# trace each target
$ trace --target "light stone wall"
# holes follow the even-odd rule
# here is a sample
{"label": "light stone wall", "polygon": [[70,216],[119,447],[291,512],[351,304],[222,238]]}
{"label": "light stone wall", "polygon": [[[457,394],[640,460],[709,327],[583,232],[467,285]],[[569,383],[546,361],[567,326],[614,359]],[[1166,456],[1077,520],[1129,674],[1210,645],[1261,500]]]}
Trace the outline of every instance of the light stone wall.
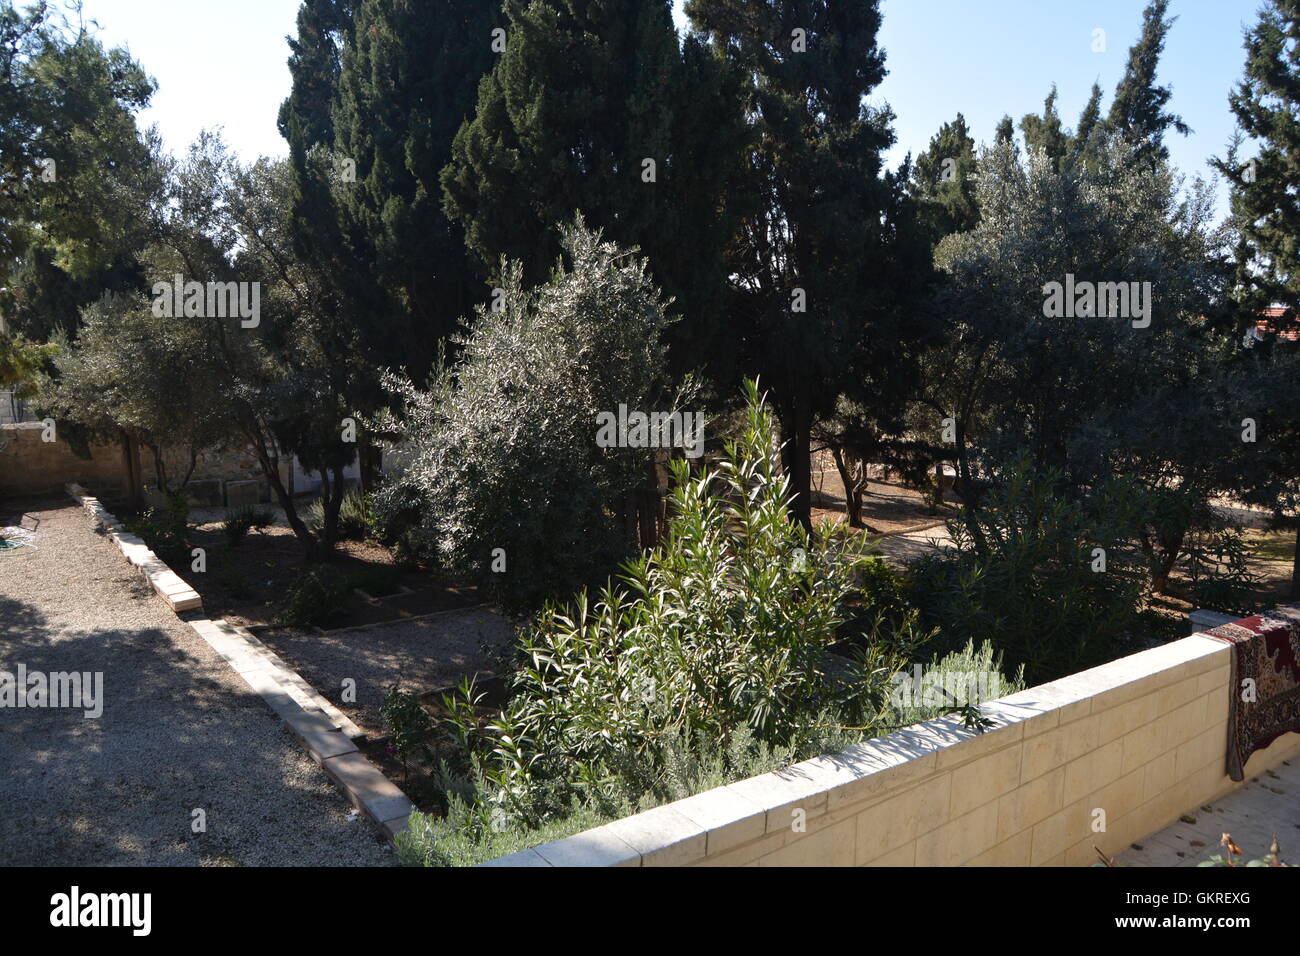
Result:
{"label": "light stone wall", "polygon": [[[996,726],[979,735],[952,718],[929,721],[838,753],[726,786],[487,864],[501,866],[591,865],[818,866],[1085,866],[1099,861],[1098,850],[1110,856],[1239,786],[1225,775],[1231,646],[1199,634],[983,705]],[[1300,734],[1292,733],[1253,755],[1246,768],[1247,780],[1284,759],[1300,756]]]}
{"label": "light stone wall", "polygon": [[37,423],[0,424],[0,495],[23,495],[61,492],[66,484],[75,482],[100,492],[127,493],[128,481],[125,453],[119,444],[93,445],[89,448],[92,456],[89,460],[77,457],[65,441],[42,442],[43,425]]}

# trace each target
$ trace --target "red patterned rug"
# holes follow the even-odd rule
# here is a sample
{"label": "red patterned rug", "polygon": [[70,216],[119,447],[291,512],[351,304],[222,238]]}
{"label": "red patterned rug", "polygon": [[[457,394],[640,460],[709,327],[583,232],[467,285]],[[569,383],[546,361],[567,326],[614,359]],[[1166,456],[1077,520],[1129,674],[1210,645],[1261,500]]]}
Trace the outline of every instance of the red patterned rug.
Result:
{"label": "red patterned rug", "polygon": [[1300,732],[1300,604],[1276,609],[1261,616],[1252,616],[1211,629],[1206,634],[1233,645],[1230,688],[1231,697],[1227,755],[1227,772],[1235,782],[1244,779],[1244,767],[1251,754],[1266,747],[1283,734],[1292,731]]}

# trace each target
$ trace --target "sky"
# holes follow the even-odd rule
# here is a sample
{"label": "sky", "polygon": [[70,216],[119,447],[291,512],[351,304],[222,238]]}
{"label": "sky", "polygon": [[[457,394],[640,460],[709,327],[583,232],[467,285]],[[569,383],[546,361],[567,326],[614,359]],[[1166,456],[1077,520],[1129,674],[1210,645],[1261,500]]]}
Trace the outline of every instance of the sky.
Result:
{"label": "sky", "polygon": [[[1038,111],[1053,82],[1058,85],[1058,109],[1067,127],[1073,127],[1095,80],[1103,85],[1105,110],[1126,62],[1128,49],[1139,33],[1145,0],[883,0],[881,41],[889,74],[870,99],[893,108],[898,142],[887,161],[896,166],[908,152],[919,154],[942,123],[963,112],[977,142],[990,141],[998,119]],[[276,127],[276,113],[289,88],[286,36],[294,32],[298,0],[139,0],[84,0],[82,15],[99,23],[104,44],[126,46],[160,85],[152,104],[142,115],[142,125],[157,124],[169,149],[180,152],[204,128],[222,126],[227,143],[245,159],[286,154]],[[1158,80],[1173,87],[1171,106],[1194,130],[1187,138],[1172,133],[1168,143],[1174,164],[1190,177],[1210,175],[1207,160],[1224,152],[1234,126],[1226,98],[1243,71],[1242,30],[1254,20],[1260,0],[1172,0],[1170,13],[1177,18],[1168,38]],[[1094,52],[1094,30],[1104,30],[1104,52]]]}

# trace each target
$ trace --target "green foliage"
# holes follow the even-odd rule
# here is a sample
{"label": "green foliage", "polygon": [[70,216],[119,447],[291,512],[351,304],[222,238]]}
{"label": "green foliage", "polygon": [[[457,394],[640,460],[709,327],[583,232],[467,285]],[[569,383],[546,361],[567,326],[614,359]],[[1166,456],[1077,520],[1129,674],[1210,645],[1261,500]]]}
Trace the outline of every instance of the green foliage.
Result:
{"label": "green foliage", "polygon": [[[446,210],[464,228],[467,244],[498,286],[502,260],[523,262],[525,284],[540,283],[561,251],[562,228],[579,212],[614,243],[636,247],[647,257],[653,280],[689,319],[668,329],[665,340],[678,372],[730,355],[731,343],[723,338],[728,274],[725,253],[736,226],[732,182],[740,176],[746,134],[736,84],[697,36],[678,37],[668,0],[610,0],[600,3],[506,3],[508,44],[479,88],[476,108],[456,136],[451,161],[442,175]],[[644,181],[646,159],[654,161],[654,181]]]}
{"label": "green foliage", "polygon": [[233,547],[241,543],[251,529],[260,531],[274,523],[274,513],[267,509],[250,505],[239,508],[228,509],[226,517],[221,524],[221,530],[228,544]]}
{"label": "green foliage", "polygon": [[1181,559],[1185,577],[1190,581],[1190,598],[1194,606],[1243,615],[1254,612],[1253,593],[1256,579],[1247,562],[1248,548],[1240,529],[1221,524],[1194,534]]}
{"label": "green foliage", "polygon": [[[370,0],[331,4],[315,1],[299,22],[293,91],[280,118],[290,142],[296,189],[293,235],[323,284],[340,301],[365,353],[380,365],[406,368],[421,379],[438,357],[440,344],[459,330],[459,321],[485,293],[460,225],[443,213],[440,177],[460,125],[472,111],[480,79],[495,63],[491,32],[502,20],[500,4],[471,0]],[[355,163],[355,181],[343,180],[340,166]],[[332,91],[334,108],[326,120],[323,99]]]}
{"label": "green foliage", "polygon": [[1179,116],[1164,111],[1172,95],[1172,88],[1155,85],[1156,75],[1166,36],[1174,20],[1165,17],[1170,0],[1151,0],[1144,10],[1142,32],[1130,50],[1125,72],[1117,86],[1106,124],[1109,131],[1123,135],[1138,144],[1137,157],[1164,161],[1169,153],[1162,141],[1165,133],[1171,127],[1186,136],[1190,130]]}
{"label": "green foliage", "polygon": [[[832,659],[830,649],[853,616],[871,617],[857,578],[865,572],[876,585],[873,592],[894,601],[897,589],[866,558],[839,548],[828,532],[812,534],[787,518],[787,489],[775,459],[773,419],[750,382],[746,426],[715,466],[694,477],[680,461],[675,469],[670,536],[654,553],[628,565],[620,585],[610,585],[593,604],[584,592],[568,607],[549,606],[522,632],[512,698],[498,715],[483,724],[474,716],[474,688],[465,686],[449,704],[452,736],[468,749],[465,780],[447,788],[453,794],[447,824],[420,824],[406,845],[407,853],[429,862],[465,858],[479,844],[502,849],[493,833],[524,827],[541,832],[553,821],[587,809],[607,818],[837,748],[888,722],[886,695],[892,675],[918,644],[910,615],[894,627],[880,622],[855,660]],[[429,845],[449,833],[448,846]]]}
{"label": "green foliage", "polygon": [[59,351],[59,346],[55,344],[43,345],[28,341],[20,334],[10,334],[0,331],[0,384],[14,391],[19,399],[31,398],[35,393],[39,377],[45,366]]}
{"label": "green foliage", "polygon": [[149,103],[155,86],[124,48],[105,49],[85,23],[71,23],[55,3],[33,3],[21,11],[9,0],[0,3],[0,180],[5,184],[0,197],[0,307],[11,327],[40,342],[59,330],[74,336],[78,309],[108,289],[127,291],[140,280],[134,257],[148,232],[150,204],[156,190],[156,135],[138,133],[134,115]]}
{"label": "green foliage", "polygon": [[[733,278],[732,333],[743,369],[764,381],[781,422],[794,514],[810,527],[810,440],[815,421],[834,412],[839,397],[850,389],[873,418],[885,419],[917,390],[916,347],[929,330],[931,311],[916,307],[930,277],[931,248],[906,196],[908,171],[886,171],[882,157],[894,141],[889,111],[869,104],[885,74],[884,51],[877,40],[882,17],[877,0],[843,3],[818,0],[798,5],[797,26],[805,32],[806,49],[792,53],[794,8],[783,0],[687,0],[685,12],[741,83],[740,101],[754,141],[742,144],[746,173],[736,191],[742,221],[730,249],[729,272]],[[805,311],[799,311],[794,290],[803,290]]]}
{"label": "green foliage", "polygon": [[[1032,685],[1052,680],[1140,649],[1135,632],[1145,574],[1145,559],[1132,543],[1135,524],[1142,507],[1140,489],[1131,480],[1115,480],[1098,487],[1084,500],[1059,495],[1059,475],[1035,473],[1023,461],[1003,473],[978,511],[947,522],[956,548],[924,557],[913,569],[911,599],[928,625],[940,628],[939,647],[956,649],[969,642],[987,643],[1016,668],[1021,668]],[[1096,547],[1104,551],[1105,571],[1095,571]],[[977,548],[976,535],[985,543]]]}
{"label": "green foliage", "polygon": [[391,747],[403,764],[404,771],[407,771],[410,758],[428,751],[428,744],[433,728],[433,722],[429,713],[424,707],[418,694],[402,691],[396,683],[388,691],[381,709],[381,716],[389,731]]}
{"label": "green foliage", "polygon": [[1004,676],[1003,655],[991,641],[982,642],[977,649],[973,640],[969,640],[964,647],[942,656],[923,668],[921,693],[912,692],[904,696],[901,692],[914,675],[904,671],[894,675],[894,691],[891,695],[891,725],[904,727],[974,707],[981,703],[1007,696],[1025,688],[1023,664],[1010,678]]}
{"label": "green foliage", "polygon": [[944,124],[931,140],[927,149],[916,158],[909,191],[921,204],[920,216],[928,233],[932,245],[949,234],[966,231],[974,227],[980,217],[975,195],[977,164],[974,139],[970,135],[964,116],[959,112],[953,122]]}
{"label": "green foliage", "polygon": [[310,627],[327,627],[346,611],[351,595],[351,589],[348,581],[337,569],[329,565],[322,565],[305,570],[289,592],[285,606],[276,618],[276,623],[285,626]]}
{"label": "green foliage", "polygon": [[[397,536],[403,516],[416,519],[404,537],[424,559],[456,573],[476,575],[509,607],[533,610],[545,600],[606,577],[640,543],[626,531],[630,494],[646,485],[648,451],[597,447],[597,413],[616,412],[621,403],[633,409],[664,408],[656,390],[662,364],[663,304],[643,265],[580,223],[565,230],[566,258],[547,284],[534,292],[525,291],[517,263],[506,275],[501,310],[479,309],[473,333],[462,343],[459,364],[442,370],[426,392],[393,378],[390,382],[405,408],[402,418],[381,420],[376,430],[404,438],[403,451],[411,457],[402,477],[381,487],[375,503],[389,537]],[[505,573],[490,570],[495,549],[505,550]]]}
{"label": "green foliage", "polygon": [[150,543],[154,550],[168,552],[178,552],[185,548],[189,531],[188,515],[189,509],[184,490],[164,491],[162,506],[147,509],[136,519],[124,523],[129,532],[138,536]]}
{"label": "green foliage", "polygon": [[[377,528],[374,501],[370,494],[360,489],[352,489],[345,493],[338,510],[336,537],[340,540],[364,541],[376,536]],[[317,497],[304,511],[304,521],[312,531],[319,532],[325,521],[325,502]]]}

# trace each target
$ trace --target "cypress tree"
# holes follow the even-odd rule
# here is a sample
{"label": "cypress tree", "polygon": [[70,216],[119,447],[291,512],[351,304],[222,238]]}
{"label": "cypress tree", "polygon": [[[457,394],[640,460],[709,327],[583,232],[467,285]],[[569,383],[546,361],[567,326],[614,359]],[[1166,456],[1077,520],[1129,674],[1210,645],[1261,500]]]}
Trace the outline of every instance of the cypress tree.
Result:
{"label": "cypress tree", "polygon": [[1093,139],[1101,122],[1101,105],[1102,92],[1099,84],[1094,81],[1089,99],[1082,112],[1076,129],[1070,144],[1070,162],[1076,164],[1087,159],[1095,145]]}
{"label": "cypress tree", "polygon": [[958,113],[955,120],[944,124],[931,139],[928,148],[917,157],[912,169],[910,193],[918,202],[921,221],[932,245],[951,233],[969,231],[979,222],[979,212],[976,203],[976,183],[972,176],[977,166],[974,141],[970,134],[963,115]]}
{"label": "cypress tree", "polygon": [[[477,279],[465,248],[463,230],[441,210],[440,173],[451,154],[452,140],[472,106],[479,80],[494,64],[492,31],[500,22],[496,5],[476,0],[359,0],[349,41],[343,45],[334,107],[331,117],[335,169],[318,172],[318,179],[331,178],[341,235],[333,260],[364,269],[351,283],[346,297],[369,342],[374,360],[385,365],[405,365],[419,376],[435,360],[440,347],[486,291]],[[338,176],[339,164],[350,173],[355,163],[355,181]]]}
{"label": "cypress tree", "polygon": [[1154,156],[1163,161],[1169,153],[1163,142],[1165,132],[1171,127],[1186,136],[1190,131],[1181,118],[1165,109],[1172,95],[1170,87],[1156,85],[1156,73],[1168,31],[1175,18],[1165,19],[1169,0],[1151,0],[1143,13],[1143,27],[1140,37],[1130,49],[1125,72],[1117,86],[1106,124],[1111,131],[1125,134],[1137,140],[1145,140],[1147,145],[1139,152],[1139,156]]}
{"label": "cypress tree", "polygon": [[792,516],[807,526],[810,522],[810,434],[818,419],[833,414],[837,400],[850,384],[869,393],[873,410],[882,413],[900,400],[907,383],[908,342],[920,323],[904,321],[914,282],[926,272],[930,251],[924,242],[901,240],[907,209],[904,180],[883,170],[882,155],[893,142],[890,112],[869,107],[864,100],[885,76],[884,53],[876,41],[881,19],[878,2],[790,2],[786,0],[689,0],[685,12],[745,81],[744,109],[755,138],[747,153],[746,212],[732,249],[735,282],[734,336],[750,371],[758,373],[780,416],[786,472],[791,482]]}
{"label": "cypress tree", "polygon": [[545,280],[559,253],[561,228],[581,211],[587,224],[648,258],[655,281],[675,300],[674,310],[683,317],[666,335],[678,372],[724,350],[714,337],[727,300],[725,250],[731,230],[727,201],[744,130],[732,81],[697,36],[680,41],[666,0],[512,0],[506,6],[507,48],[479,88],[476,112],[460,129],[442,179],[446,211],[463,229],[482,270],[497,282],[502,257],[523,261],[530,284]]}
{"label": "cypress tree", "polygon": [[1020,127],[1025,139],[1026,147],[1030,154],[1040,150],[1046,153],[1054,171],[1059,171],[1069,149],[1069,136],[1064,132],[1059,115],[1056,109],[1057,90],[1054,83],[1044,102],[1044,109],[1042,115],[1028,114],[1022,118]]}
{"label": "cypress tree", "polygon": [[[1239,321],[1252,330],[1263,308],[1280,305],[1284,311],[1271,322],[1277,330],[1300,327],[1300,122],[1300,0],[1269,0],[1244,39],[1246,54],[1245,74],[1228,101],[1238,124],[1238,136],[1227,158],[1213,163],[1232,185],[1231,214],[1237,231],[1235,292]],[[1300,345],[1275,336],[1243,356],[1251,389],[1251,413],[1262,423],[1260,441],[1252,446],[1246,499],[1270,506],[1281,524],[1294,523],[1296,530],[1291,589],[1292,598],[1300,598],[1300,420],[1295,381]],[[1237,153],[1246,137],[1258,145],[1254,157],[1243,163]]]}
{"label": "cypress tree", "polygon": [[1237,279],[1246,309],[1253,317],[1262,308],[1279,303],[1288,309],[1282,320],[1289,323],[1300,322],[1300,194],[1296,191],[1300,180],[1300,0],[1269,0],[1257,23],[1245,36],[1247,59],[1244,78],[1230,96],[1230,105],[1241,135],[1258,143],[1258,154],[1246,163],[1239,162],[1235,149],[1227,160],[1216,160],[1214,166],[1231,184],[1233,217],[1239,232]]}

